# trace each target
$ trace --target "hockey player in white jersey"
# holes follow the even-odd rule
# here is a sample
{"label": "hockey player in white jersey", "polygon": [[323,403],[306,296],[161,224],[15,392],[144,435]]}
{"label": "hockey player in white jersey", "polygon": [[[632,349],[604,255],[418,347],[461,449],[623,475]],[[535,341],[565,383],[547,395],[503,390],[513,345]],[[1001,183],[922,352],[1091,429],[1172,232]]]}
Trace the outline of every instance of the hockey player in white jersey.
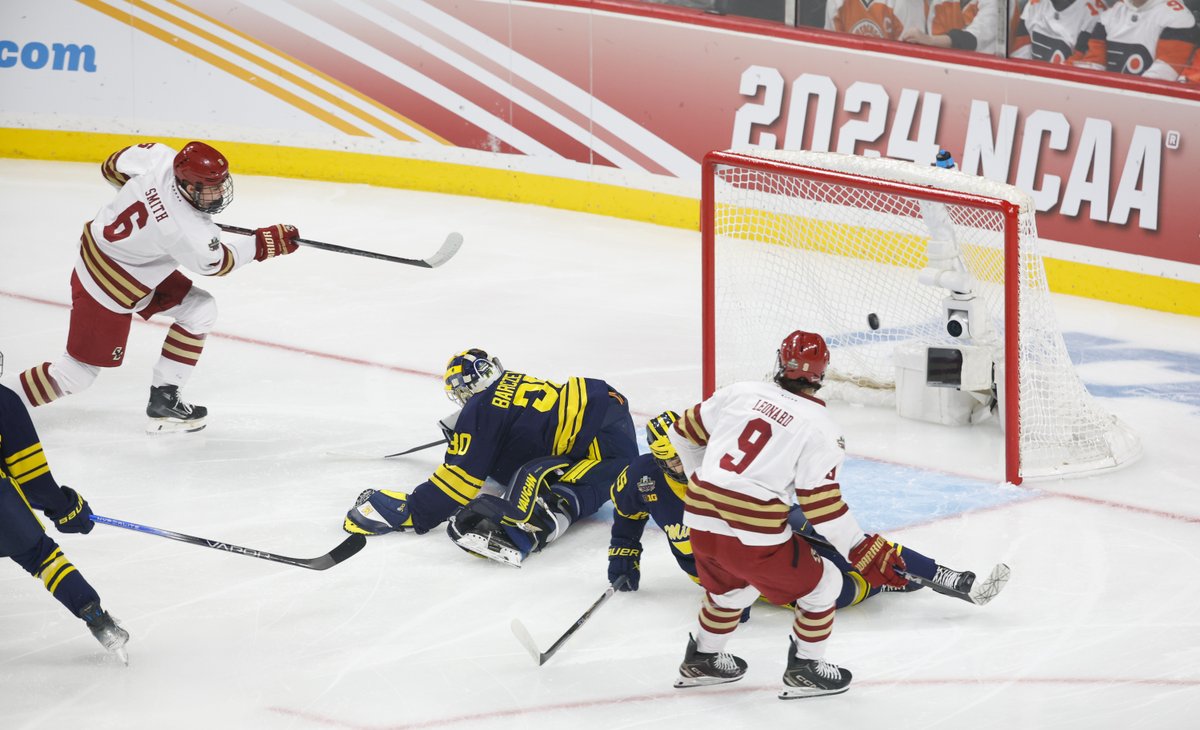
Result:
{"label": "hockey player in white jersey", "polygon": [[122,365],[133,313],[147,319],[157,313],[173,319],[154,370],[146,413],[150,418],[147,432],[196,431],[204,428],[207,409],[183,401],[180,391],[195,367],[218,314],[214,298],[182,273],[179,267],[204,276],[223,276],[251,261],[260,261],[295,252],[298,229],[282,223],[256,230],[253,237],[239,237],[232,243],[223,242],[211,216],[225,209],[233,199],[233,183],[226,158],[208,144],[193,141],[178,152],[160,143],[137,144],[114,152],[102,165],[102,175],[119,192],[83,229],[79,252],[71,278],[72,306],[65,354],[22,371],[14,388],[29,406],[41,406],[89,387],[102,369]]}
{"label": "hockey player in white jersey", "polygon": [[854,567],[872,587],[905,585],[906,580],[896,572],[906,566],[894,547],[878,535],[865,535],[842,499],[837,479],[844,457],[841,437],[823,402],[815,397],[829,361],[829,350],[821,335],[795,330],[780,345],[774,382],[742,382],[724,388],[684,413],[671,434],[689,480],[685,497],[685,516],[703,595],[697,635],[690,638],[675,687],[688,687],[736,681],[745,674],[747,662],[723,651],[731,634],[739,625],[743,610],[762,596],[775,604],[795,603],[795,616],[780,699],[793,699],[846,692],[852,674],[824,661],[825,646],[833,627],[835,602],[843,584],[841,570],[817,554],[788,524],[789,507],[797,502],[808,520]]}
{"label": "hockey player in white jersey", "polygon": [[1197,20],[1180,0],[1116,0],[1109,9],[1103,12],[1089,36],[1086,49],[1072,56],[1068,63],[1080,67],[1141,76],[1145,78],[1176,81],[1185,68],[1194,48],[1193,35]]}
{"label": "hockey player in white jersey", "polygon": [[1086,53],[1088,40],[1101,15],[1108,8],[1103,0],[1030,0],[1021,13],[1020,22],[1016,31],[1010,58],[1029,59],[1064,65],[1076,53]]}

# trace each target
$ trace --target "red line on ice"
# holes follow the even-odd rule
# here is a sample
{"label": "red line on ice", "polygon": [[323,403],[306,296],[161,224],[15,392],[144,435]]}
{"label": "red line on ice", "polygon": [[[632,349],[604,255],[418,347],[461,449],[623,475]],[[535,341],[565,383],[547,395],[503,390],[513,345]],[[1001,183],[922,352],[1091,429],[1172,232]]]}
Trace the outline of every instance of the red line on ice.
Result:
{"label": "red line on ice", "polygon": [[[761,693],[768,698],[778,692],[779,685],[742,685],[737,687],[719,688],[707,688],[690,693],[670,692],[586,700],[504,710],[500,709],[397,724],[361,724],[285,707],[269,707],[270,711],[310,722],[318,725],[353,730],[414,730],[443,727],[463,723],[509,717],[531,716],[563,711],[605,707],[634,702],[655,702],[667,700],[684,700],[688,697],[710,697],[718,695],[747,695]],[[1015,677],[1011,678],[944,678],[889,680],[855,680],[854,686],[935,686],[958,685],[969,686],[998,685],[1003,686],[1018,685],[1023,686],[1056,685],[1108,687],[1112,689],[1128,686],[1182,689],[1200,687],[1200,679],[1125,679],[1070,677],[1051,677],[1045,678]]]}

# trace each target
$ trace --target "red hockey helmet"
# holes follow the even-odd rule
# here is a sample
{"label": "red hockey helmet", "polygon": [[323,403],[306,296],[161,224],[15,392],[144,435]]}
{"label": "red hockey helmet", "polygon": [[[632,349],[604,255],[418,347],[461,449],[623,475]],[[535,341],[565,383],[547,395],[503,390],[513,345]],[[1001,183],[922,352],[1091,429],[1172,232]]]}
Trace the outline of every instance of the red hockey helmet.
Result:
{"label": "red hockey helmet", "polygon": [[174,171],[176,183],[180,193],[194,207],[202,212],[214,214],[224,210],[233,200],[233,185],[227,161],[219,151],[203,142],[193,141],[184,146],[174,158]]}
{"label": "red hockey helmet", "polygon": [[805,381],[813,385],[821,385],[830,359],[830,353],[826,343],[820,334],[797,330],[786,336],[781,343],[777,353],[777,368],[774,381]]}

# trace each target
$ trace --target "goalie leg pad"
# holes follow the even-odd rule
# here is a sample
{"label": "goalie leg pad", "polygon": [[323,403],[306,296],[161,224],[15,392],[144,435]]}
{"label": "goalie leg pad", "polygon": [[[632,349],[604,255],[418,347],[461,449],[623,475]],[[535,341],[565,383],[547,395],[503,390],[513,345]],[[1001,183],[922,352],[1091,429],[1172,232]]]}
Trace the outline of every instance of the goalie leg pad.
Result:
{"label": "goalie leg pad", "polygon": [[570,462],[558,457],[543,457],[526,462],[516,471],[510,481],[504,496],[504,515],[506,524],[527,523],[533,515],[538,499],[555,483],[562,477],[563,471],[570,466]]}

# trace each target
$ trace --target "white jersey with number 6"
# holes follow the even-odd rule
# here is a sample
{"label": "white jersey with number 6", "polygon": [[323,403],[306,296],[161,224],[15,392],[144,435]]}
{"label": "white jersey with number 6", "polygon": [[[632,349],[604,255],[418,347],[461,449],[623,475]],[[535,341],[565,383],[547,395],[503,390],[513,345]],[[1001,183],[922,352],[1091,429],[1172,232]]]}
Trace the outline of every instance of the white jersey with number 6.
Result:
{"label": "white jersey with number 6", "polygon": [[224,275],[254,259],[254,240],[248,237],[234,245],[224,244],[219,238],[219,228],[213,223],[209,214],[198,211],[179,194],[174,178],[174,150],[159,143],[147,143],[126,148],[110,156],[102,168],[106,178],[121,189],[85,228],[75,270],[84,289],[100,304],[114,312],[138,311],[146,306],[155,287],[180,266],[201,275]]}

